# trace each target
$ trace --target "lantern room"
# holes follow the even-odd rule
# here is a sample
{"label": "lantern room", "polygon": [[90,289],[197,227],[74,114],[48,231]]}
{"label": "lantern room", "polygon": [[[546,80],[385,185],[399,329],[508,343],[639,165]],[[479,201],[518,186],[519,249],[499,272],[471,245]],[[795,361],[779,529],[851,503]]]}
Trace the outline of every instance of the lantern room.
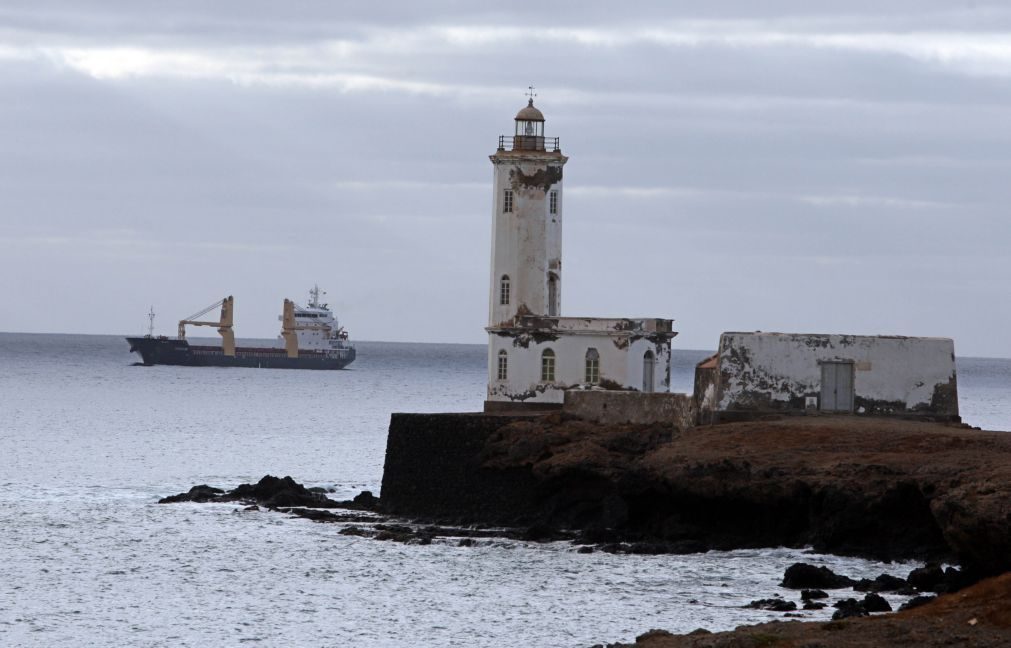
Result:
{"label": "lantern room", "polygon": [[544,139],[544,117],[540,110],[533,105],[533,98],[529,98],[527,106],[520,110],[515,117],[515,134],[513,144],[513,150],[534,150],[541,151],[545,150]]}

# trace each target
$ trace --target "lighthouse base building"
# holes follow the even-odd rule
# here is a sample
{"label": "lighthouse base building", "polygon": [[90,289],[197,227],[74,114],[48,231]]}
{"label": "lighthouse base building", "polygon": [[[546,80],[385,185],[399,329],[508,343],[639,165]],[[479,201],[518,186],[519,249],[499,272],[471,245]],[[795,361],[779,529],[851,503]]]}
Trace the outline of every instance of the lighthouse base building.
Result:
{"label": "lighthouse base building", "polygon": [[560,315],[562,272],[561,252],[563,167],[569,158],[562,155],[558,138],[544,137],[544,117],[531,100],[516,116],[515,136],[500,136],[498,150],[490,158],[494,168],[493,220],[489,323],[487,411],[562,407],[567,391],[594,392],[606,393],[623,392],[653,393],[669,391],[671,339],[676,336],[671,319],[564,317]]}
{"label": "lighthouse base building", "polygon": [[495,404],[562,405],[565,390],[615,390],[645,392],[666,392],[669,388],[671,338],[677,334],[672,331],[672,319],[610,319],[606,318],[521,316],[503,326],[489,327],[489,360],[490,372],[486,410],[509,409]]}

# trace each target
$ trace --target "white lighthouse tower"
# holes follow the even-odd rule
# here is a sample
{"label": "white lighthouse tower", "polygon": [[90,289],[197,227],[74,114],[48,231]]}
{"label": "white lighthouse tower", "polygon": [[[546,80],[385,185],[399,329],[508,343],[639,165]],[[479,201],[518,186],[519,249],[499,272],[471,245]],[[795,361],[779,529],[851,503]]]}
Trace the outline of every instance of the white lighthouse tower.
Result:
{"label": "white lighthouse tower", "polygon": [[562,272],[562,175],[568,158],[561,154],[559,139],[545,137],[545,116],[534,105],[532,87],[529,101],[516,115],[514,135],[500,136],[497,151],[489,157],[494,167],[493,211],[489,317],[489,374],[486,411],[499,411],[517,408],[561,408],[566,390],[614,391],[651,393],[668,391],[671,340],[676,334],[669,319],[566,317],[560,316]]}
{"label": "white lighthouse tower", "polygon": [[544,138],[544,115],[535,107],[532,95],[527,104],[515,117],[515,135],[499,137],[498,151],[489,157],[494,166],[494,193],[489,326],[510,325],[517,315],[559,316],[561,295],[562,171],[567,158],[560,153],[558,138]]}

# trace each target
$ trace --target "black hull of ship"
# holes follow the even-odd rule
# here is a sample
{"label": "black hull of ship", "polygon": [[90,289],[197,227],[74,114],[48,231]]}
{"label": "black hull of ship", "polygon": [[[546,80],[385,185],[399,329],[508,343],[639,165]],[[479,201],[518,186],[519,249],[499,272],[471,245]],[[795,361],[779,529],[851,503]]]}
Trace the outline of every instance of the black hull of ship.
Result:
{"label": "black hull of ship", "polygon": [[330,370],[342,369],[355,360],[356,353],[354,348],[343,349],[336,355],[315,351],[300,350],[298,357],[290,358],[284,349],[268,347],[236,347],[236,356],[226,356],[220,347],[208,346],[192,346],[185,340],[140,337],[142,338],[127,338],[131,351],[140,354],[144,365],[161,365],[301,369]]}

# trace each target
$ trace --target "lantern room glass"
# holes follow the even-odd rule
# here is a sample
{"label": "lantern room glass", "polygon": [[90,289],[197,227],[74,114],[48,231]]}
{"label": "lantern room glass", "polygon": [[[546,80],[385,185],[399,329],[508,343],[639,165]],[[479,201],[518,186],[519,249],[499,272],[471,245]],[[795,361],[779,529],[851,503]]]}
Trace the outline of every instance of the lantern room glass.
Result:
{"label": "lantern room glass", "polygon": [[522,120],[516,120],[516,130],[515,135],[521,137],[543,137],[544,129],[544,122],[540,121]]}

